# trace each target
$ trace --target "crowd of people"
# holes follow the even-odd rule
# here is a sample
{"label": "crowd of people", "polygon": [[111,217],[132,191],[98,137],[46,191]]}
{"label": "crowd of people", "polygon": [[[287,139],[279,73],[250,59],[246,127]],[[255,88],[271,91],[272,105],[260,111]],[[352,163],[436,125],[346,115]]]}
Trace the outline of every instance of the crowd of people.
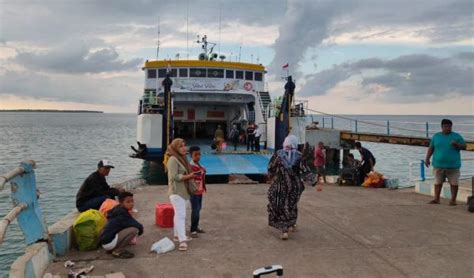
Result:
{"label": "crowd of people", "polygon": [[[327,162],[326,146],[320,141],[312,152],[310,145],[306,143],[301,153],[298,149],[298,139],[293,135],[288,135],[285,139],[282,148],[274,153],[268,164],[268,179],[270,184],[267,195],[268,225],[278,230],[282,240],[287,240],[291,232],[296,231],[298,212],[298,203],[305,188],[305,184],[318,185],[318,191],[321,191],[320,182],[326,183],[325,166]],[[184,139],[176,138],[167,146],[164,164],[168,179],[168,196],[174,210],[173,238],[178,244],[178,251],[187,251],[188,242],[206,232],[199,226],[203,195],[206,191],[206,168],[200,163],[201,151],[198,146],[191,146],[188,151]],[[76,196],[76,207],[81,213],[90,209],[99,210],[104,200],[118,198],[118,204],[107,212],[107,223],[100,236],[102,247],[113,256],[119,258],[132,258],[134,254],[126,250],[126,247],[135,243],[137,236],[143,234],[143,226],[133,216],[134,199],[132,193],[108,185],[105,178],[114,166],[107,160],[100,160],[97,166],[97,170],[84,181]],[[444,119],[441,124],[443,130],[433,136],[425,159],[426,167],[432,166],[435,179],[435,198],[429,203],[439,204],[442,184],[447,179],[451,187],[451,196],[450,205],[456,205],[461,163],[460,151],[466,148],[466,144],[461,135],[452,131],[452,122]],[[359,186],[369,172],[373,171],[376,164],[375,156],[358,141],[355,146],[360,155],[360,160],[355,159],[353,153],[347,156],[348,166],[359,170]],[[258,142],[258,127],[249,126],[247,140]],[[191,205],[190,238],[186,234],[186,209],[188,201]],[[223,140],[223,131],[218,128],[215,138]],[[231,134],[237,130],[235,125]],[[253,148],[250,143],[247,148]],[[188,152],[191,159],[188,161]]]}

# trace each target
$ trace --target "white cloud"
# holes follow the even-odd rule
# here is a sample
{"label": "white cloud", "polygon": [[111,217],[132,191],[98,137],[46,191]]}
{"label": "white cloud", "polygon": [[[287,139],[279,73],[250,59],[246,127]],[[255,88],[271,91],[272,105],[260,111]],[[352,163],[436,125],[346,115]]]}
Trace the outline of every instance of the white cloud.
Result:
{"label": "white cloud", "polygon": [[359,82],[359,90],[363,90],[366,96],[377,96],[377,102],[398,103],[425,103],[428,97],[432,102],[451,97],[472,96],[473,91],[474,61],[472,52],[465,52],[446,58],[440,58],[423,54],[402,56],[388,60],[373,58],[339,64],[329,69],[305,76],[307,82],[298,89],[301,96],[322,95],[328,94],[341,83],[345,81]]}
{"label": "white cloud", "polygon": [[[143,75],[138,67],[156,47],[158,17],[161,23],[161,47],[164,52],[182,53],[186,46],[186,8],[189,4],[189,47],[196,48],[194,41],[197,34],[206,35],[216,43],[219,39],[219,14],[221,18],[221,43],[230,46],[221,52],[235,52],[241,42],[257,55],[255,48],[263,50],[268,61],[273,53],[268,47],[273,47],[275,55],[270,67],[272,75],[267,76],[270,91],[282,92],[283,82],[279,79],[282,65],[288,62],[296,73],[297,85],[302,95],[319,94],[333,95],[334,90],[347,82],[356,82],[361,94],[371,97],[381,105],[386,105],[388,95],[395,97],[392,101],[420,101],[422,97],[437,100],[443,91],[463,98],[466,92],[472,93],[472,64],[450,57],[450,63],[425,64],[424,69],[406,65],[402,70],[382,59],[363,60],[380,64],[369,69],[367,64],[363,66],[355,61],[345,61],[329,71],[313,72],[318,67],[303,68],[310,49],[340,44],[392,45],[401,44],[431,47],[471,46],[474,42],[472,16],[472,0],[375,1],[371,0],[337,1],[323,0],[300,0],[276,1],[270,0],[214,1],[117,0],[113,1],[4,1],[0,3],[0,64],[0,95],[12,94],[44,100],[110,105],[122,108],[137,101],[135,95],[142,91]],[[123,101],[116,98],[117,94],[124,97]],[[431,57],[439,62],[441,58]]]}
{"label": "white cloud", "polygon": [[304,99],[308,100],[310,109],[323,112],[329,112],[332,114],[363,114],[386,115],[437,115],[441,114],[448,115],[472,115],[474,112],[474,103],[471,96],[459,96],[455,98],[450,97],[431,100],[429,105],[422,105],[418,102],[407,102],[402,104],[380,101],[380,95],[374,94],[367,94],[367,89],[358,82],[349,80],[339,83],[326,94],[322,95],[306,97],[302,97],[296,93],[296,99]]}
{"label": "white cloud", "polygon": [[86,42],[79,40],[69,41],[47,51],[37,52],[19,52],[14,59],[17,63],[21,64],[27,69],[31,69],[48,71],[60,73],[96,73],[112,71],[119,71],[136,70],[143,59],[133,59],[126,61],[120,59],[118,54],[114,47],[95,48],[97,50],[91,50],[91,47]]}

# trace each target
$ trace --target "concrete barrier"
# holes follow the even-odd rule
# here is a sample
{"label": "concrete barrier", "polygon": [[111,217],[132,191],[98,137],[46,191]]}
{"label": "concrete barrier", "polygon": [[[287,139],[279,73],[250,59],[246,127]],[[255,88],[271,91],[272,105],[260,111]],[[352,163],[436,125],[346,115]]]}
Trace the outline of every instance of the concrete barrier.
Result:
{"label": "concrete barrier", "polygon": [[126,190],[131,190],[136,188],[140,186],[146,185],[146,181],[143,179],[131,179],[133,180],[129,180],[119,183],[113,184],[110,186],[117,188],[122,188]]}
{"label": "concrete barrier", "polygon": [[73,211],[54,224],[48,228],[48,232],[53,243],[55,255],[58,256],[62,256],[66,254],[70,250],[73,245],[74,241],[73,231],[72,227],[75,220],[79,215],[79,212]]}
{"label": "concrete barrier", "polygon": [[27,247],[24,255],[18,258],[12,265],[10,271],[10,277],[19,278],[25,278],[42,277],[46,270],[52,259],[52,258],[49,252],[47,243],[42,242],[33,244]]}
{"label": "concrete barrier", "polygon": [[[434,180],[428,180],[424,181],[415,181],[415,192],[426,195],[434,196]],[[473,194],[472,189],[469,185],[464,185],[461,179],[461,184],[458,189],[457,202],[467,203],[467,198]],[[443,185],[442,190],[440,196],[445,199],[450,199],[451,195],[450,186],[446,181]]]}

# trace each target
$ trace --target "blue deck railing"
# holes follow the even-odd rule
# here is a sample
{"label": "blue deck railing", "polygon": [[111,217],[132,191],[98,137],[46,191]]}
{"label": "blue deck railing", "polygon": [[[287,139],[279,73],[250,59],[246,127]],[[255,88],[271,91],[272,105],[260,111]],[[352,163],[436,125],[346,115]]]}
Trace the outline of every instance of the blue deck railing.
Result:
{"label": "blue deck railing", "polygon": [[[414,182],[421,181],[430,180],[434,179],[430,171],[426,168],[424,159],[417,161],[413,161],[409,163],[409,176],[410,184],[413,186]],[[462,162],[461,175],[460,179],[471,179],[474,175],[474,158],[465,158],[461,160]]]}

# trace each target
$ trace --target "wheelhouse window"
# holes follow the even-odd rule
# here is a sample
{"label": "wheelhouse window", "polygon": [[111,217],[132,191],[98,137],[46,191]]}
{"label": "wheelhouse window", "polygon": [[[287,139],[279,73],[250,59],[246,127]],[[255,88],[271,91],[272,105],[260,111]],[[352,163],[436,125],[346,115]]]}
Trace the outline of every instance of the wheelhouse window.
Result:
{"label": "wheelhouse window", "polygon": [[158,69],[158,78],[165,78],[167,73],[167,69]]}
{"label": "wheelhouse window", "polygon": [[156,70],[154,69],[148,69],[147,72],[147,78],[156,78]]}
{"label": "wheelhouse window", "polygon": [[226,70],[226,78],[230,79],[234,79],[234,71],[232,70]]}
{"label": "wheelhouse window", "polygon": [[177,70],[178,69],[174,68],[172,70],[171,68],[170,77],[177,77]]}
{"label": "wheelhouse window", "polygon": [[263,74],[260,72],[255,72],[255,73],[254,77],[255,81],[262,81],[263,77]]}
{"label": "wheelhouse window", "polygon": [[243,71],[237,71],[235,72],[236,76],[235,78],[238,79],[244,79],[243,76]]}
{"label": "wheelhouse window", "polygon": [[188,77],[188,69],[186,68],[180,68],[179,71],[179,77]]}
{"label": "wheelhouse window", "polygon": [[246,71],[245,74],[245,80],[253,80],[253,72],[251,71]]}
{"label": "wheelhouse window", "polygon": [[223,78],[224,76],[224,70],[222,69],[213,69],[209,68],[211,69],[207,69],[207,77],[212,78]]}
{"label": "wheelhouse window", "polygon": [[204,68],[190,68],[190,77],[206,77],[206,69]]}
{"label": "wheelhouse window", "polygon": [[[167,68],[161,68],[163,69],[158,69],[158,78],[165,78],[167,74],[168,70]],[[175,68],[173,69],[171,69],[170,76],[171,77],[177,77],[177,69]]]}

